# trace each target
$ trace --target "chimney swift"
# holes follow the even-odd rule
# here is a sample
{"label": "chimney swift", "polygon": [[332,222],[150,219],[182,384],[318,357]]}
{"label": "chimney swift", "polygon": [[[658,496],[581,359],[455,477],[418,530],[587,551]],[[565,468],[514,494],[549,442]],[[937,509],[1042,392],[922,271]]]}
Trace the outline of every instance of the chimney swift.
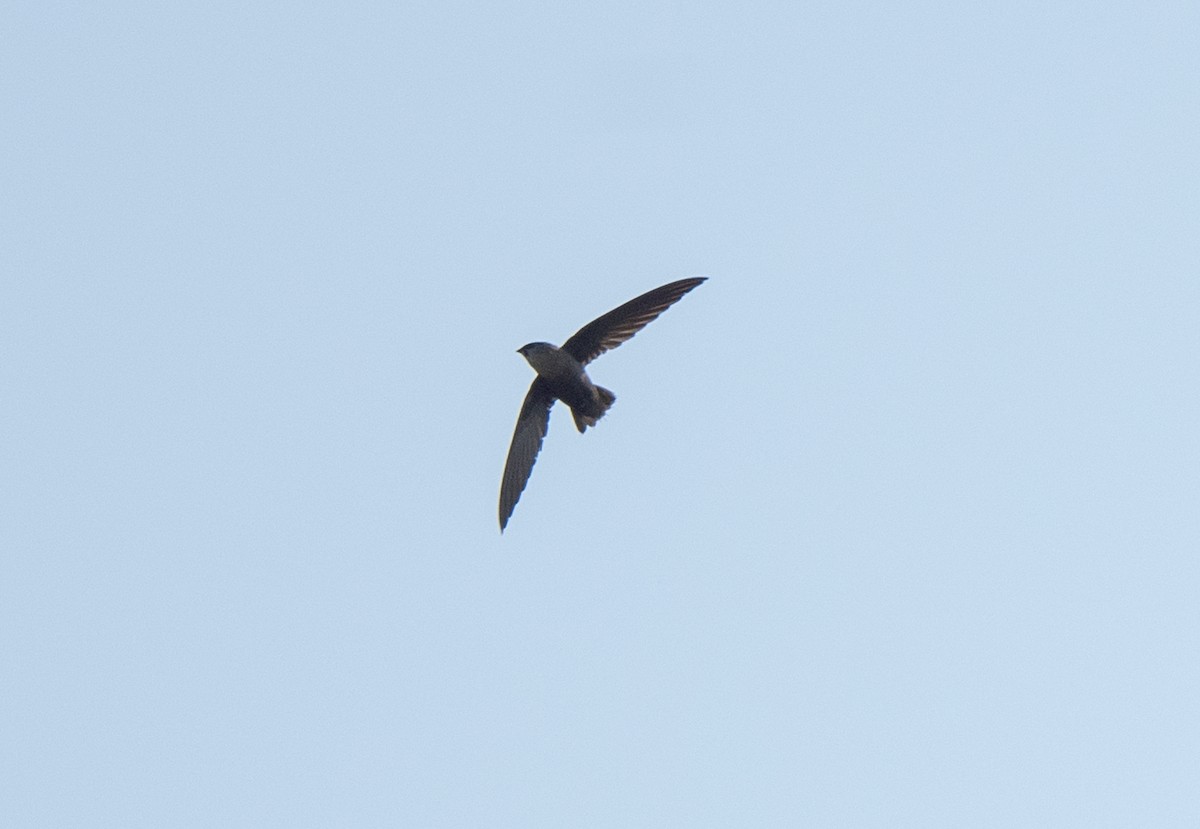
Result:
{"label": "chimney swift", "polygon": [[594,426],[614,402],[615,394],[593,383],[583,368],[593,359],[628,340],[686,294],[704,281],[704,276],[676,281],[645,293],[590,322],[559,347],[543,342],[530,343],[518,349],[537,373],[521,407],[504,469],[499,500],[499,523],[503,531],[526,484],[547,431],[551,407],[557,398],[569,407],[577,429],[582,434],[588,426]]}

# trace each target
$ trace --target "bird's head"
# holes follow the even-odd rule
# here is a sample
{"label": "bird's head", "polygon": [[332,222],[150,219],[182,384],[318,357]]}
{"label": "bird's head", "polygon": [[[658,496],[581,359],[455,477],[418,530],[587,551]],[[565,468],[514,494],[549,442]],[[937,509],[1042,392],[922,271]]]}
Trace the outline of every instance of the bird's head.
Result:
{"label": "bird's head", "polygon": [[527,360],[534,355],[548,353],[557,350],[554,345],[544,342],[535,342],[524,345],[516,351],[523,355]]}
{"label": "bird's head", "polygon": [[518,351],[539,374],[558,374],[564,372],[569,367],[563,363],[569,363],[570,359],[554,345],[544,342],[535,342],[524,345]]}

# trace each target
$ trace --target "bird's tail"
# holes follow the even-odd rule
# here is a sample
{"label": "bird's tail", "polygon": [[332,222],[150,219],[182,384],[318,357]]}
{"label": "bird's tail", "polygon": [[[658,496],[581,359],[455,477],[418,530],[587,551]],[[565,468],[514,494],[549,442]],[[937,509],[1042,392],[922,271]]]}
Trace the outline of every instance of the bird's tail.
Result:
{"label": "bird's tail", "polygon": [[597,386],[596,390],[597,394],[593,408],[586,413],[572,407],[571,412],[579,433],[585,432],[587,427],[596,425],[597,421],[602,417],[612,405],[616,398],[615,394],[605,388]]}

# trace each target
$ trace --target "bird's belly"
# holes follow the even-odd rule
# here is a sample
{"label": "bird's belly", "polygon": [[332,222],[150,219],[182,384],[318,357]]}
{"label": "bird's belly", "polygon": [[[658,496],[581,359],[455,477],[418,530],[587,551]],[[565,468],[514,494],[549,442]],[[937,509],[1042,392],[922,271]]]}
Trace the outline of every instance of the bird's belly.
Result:
{"label": "bird's belly", "polygon": [[573,409],[586,413],[591,413],[596,407],[596,394],[594,384],[584,375],[562,380],[546,380],[550,391],[555,397]]}

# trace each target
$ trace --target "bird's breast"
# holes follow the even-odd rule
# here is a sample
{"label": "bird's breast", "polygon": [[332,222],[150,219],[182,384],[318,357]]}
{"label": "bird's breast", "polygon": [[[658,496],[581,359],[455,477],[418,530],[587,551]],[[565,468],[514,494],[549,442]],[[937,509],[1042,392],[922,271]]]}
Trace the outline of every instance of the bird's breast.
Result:
{"label": "bird's breast", "polygon": [[583,367],[573,356],[559,349],[547,349],[530,353],[525,358],[539,375],[547,380],[567,380],[577,378],[583,374]]}

